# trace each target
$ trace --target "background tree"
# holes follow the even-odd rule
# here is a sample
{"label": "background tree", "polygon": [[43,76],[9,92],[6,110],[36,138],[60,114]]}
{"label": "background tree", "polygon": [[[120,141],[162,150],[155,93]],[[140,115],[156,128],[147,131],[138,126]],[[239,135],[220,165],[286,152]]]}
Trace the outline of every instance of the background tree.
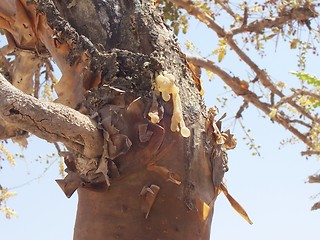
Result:
{"label": "background tree", "polygon": [[[163,96],[164,92],[155,83],[144,86],[134,82],[135,79],[144,79],[149,73],[156,75],[161,74],[170,79],[172,75],[166,75],[163,71],[175,72],[174,74],[176,79],[183,79],[176,71],[172,71],[173,67],[169,67],[170,64],[164,61],[170,59],[168,51],[163,50],[164,46],[158,48],[154,46],[149,49],[145,49],[150,43],[152,36],[139,39],[140,43],[132,43],[132,47],[126,42],[122,44],[124,34],[117,32],[110,31],[111,35],[106,35],[110,40],[107,44],[97,37],[101,34],[87,34],[91,31],[95,31],[86,25],[78,26],[74,11],[83,9],[84,7],[76,1],[72,1],[64,6],[59,3],[58,8],[64,17],[78,33],[78,35],[72,31],[68,32],[66,26],[66,22],[62,21],[55,15],[52,16],[51,22],[48,20],[49,27],[45,24],[47,20],[32,19],[37,25],[31,29],[37,29],[38,32],[34,33],[40,39],[32,39],[32,33],[27,31],[32,25],[26,24],[28,19],[12,20],[14,23],[9,24],[15,29],[5,28],[8,37],[9,46],[4,49],[6,54],[14,52],[16,56],[14,62],[7,64],[7,68],[4,68],[8,80],[28,94],[33,93],[34,97],[39,97],[39,70],[41,66],[47,67],[45,71],[47,82],[51,79],[55,82],[54,76],[50,73],[50,64],[47,60],[49,55],[43,55],[43,53],[47,53],[45,49],[49,51],[51,57],[58,63],[63,75],[59,82],[55,87],[58,97],[58,101],[68,106],[75,108],[83,114],[87,114],[99,123],[106,117],[104,111],[110,112],[116,112],[116,120],[119,113],[113,107],[102,111],[100,108],[106,108],[106,105],[119,105],[128,107],[137,105],[132,111],[136,113],[144,107],[137,104],[135,100],[142,96],[148,99],[142,101],[143,105],[149,101],[150,109],[154,106],[154,97],[148,94],[152,88],[161,91]],[[239,108],[237,116],[239,118],[242,112],[247,106],[250,103],[259,108],[275,121],[279,123],[290,131],[308,146],[307,154],[317,153],[317,146],[318,133],[317,128],[318,120],[315,109],[317,106],[317,89],[299,89],[287,98],[282,91],[278,90],[277,86],[283,87],[282,83],[273,84],[266,71],[259,68],[246,54],[238,45],[241,41],[246,42],[253,42],[260,53],[262,48],[261,41],[267,41],[277,37],[280,33],[286,36],[293,34],[293,30],[298,26],[291,24],[296,22],[305,26],[311,29],[310,19],[317,17],[315,5],[309,2],[293,2],[282,1],[281,3],[273,1],[267,1],[261,4],[257,3],[252,7],[244,3],[233,8],[231,4],[226,1],[205,2],[177,1],[171,1],[176,3],[181,7],[185,8],[189,14],[194,15],[216,32],[221,39],[218,46],[213,53],[218,55],[218,62],[222,62],[225,55],[229,53],[228,45],[240,58],[246,64],[252,69],[256,76],[250,81],[246,81],[231,75],[208,59],[205,59],[188,55],[189,65],[194,71],[193,79],[196,84],[192,83],[190,74],[188,81],[178,81],[177,86],[181,88],[183,82],[187,82],[192,85],[196,85],[200,93],[202,89],[196,76],[199,72],[199,66],[207,69],[216,74],[227,83],[236,94],[242,96],[246,102]],[[101,138],[95,127],[91,125],[91,120],[81,123],[80,128],[73,129],[74,122],[78,119],[72,119],[70,128],[67,124],[71,122],[68,118],[64,123],[56,123],[59,125],[68,126],[62,131],[57,133],[56,125],[51,130],[47,124],[34,127],[34,120],[31,125],[26,119],[20,116],[25,106],[22,108],[9,108],[7,112],[3,116],[3,118],[10,116],[10,122],[19,121],[19,130],[14,127],[5,127],[6,131],[11,130],[4,138],[13,136],[21,143],[24,136],[29,132],[33,133],[50,141],[56,141],[63,142],[68,148],[81,154],[81,158],[77,155],[70,154],[60,151],[60,155],[64,155],[68,164],[69,174],[67,178],[67,182],[59,182],[68,196],[78,186],[90,183],[94,179],[100,183],[101,178],[108,183],[110,177],[117,176],[118,174],[114,164],[112,157],[110,162],[109,151],[116,151],[109,148],[116,140],[121,145],[116,148],[126,149],[119,154],[127,155],[132,152],[135,145],[128,142],[124,136],[112,136],[116,139],[109,140],[110,131],[118,131],[113,129],[108,122],[112,120],[112,118],[105,121],[105,127],[102,123],[102,128],[104,140],[108,142],[108,149],[99,149],[104,144],[96,144],[97,139]],[[106,166],[100,166],[100,161],[93,161],[91,167],[93,165],[103,170],[99,176],[90,176],[88,180],[87,172],[80,172],[81,180],[70,171],[75,169],[70,163],[75,161],[79,164],[83,164],[83,155],[90,159],[100,157],[101,153],[108,162],[107,166],[110,172],[106,173]],[[149,154],[157,151],[157,144],[151,141],[154,138],[160,140],[159,136],[155,137],[155,133],[151,138],[151,133],[147,136],[140,137],[140,135],[147,135],[150,122],[145,127],[146,118],[156,123],[158,114],[164,111],[147,111],[143,120],[139,119],[137,129],[139,136],[137,142],[144,143],[150,141],[150,145],[146,144],[146,149],[150,148],[151,146],[155,148],[144,154]],[[184,15],[180,15],[178,10],[171,7],[170,3],[158,1],[158,7],[163,8],[165,18],[168,10],[178,11],[169,16],[176,33],[182,23],[183,30],[186,30],[187,22],[188,18]],[[147,170],[157,172],[167,180],[177,184],[180,182],[186,184],[184,178],[172,171],[172,167],[155,166],[152,163],[150,168],[149,164]],[[232,137],[227,131],[224,136],[219,134],[221,129],[216,130],[211,129],[215,141],[210,141],[210,145],[217,145],[213,148],[221,147],[221,143],[226,148],[233,148]],[[219,26],[211,15],[213,11],[215,18],[219,17],[222,8],[233,18],[233,21],[230,32]],[[152,184],[146,187],[142,193],[146,200],[146,216],[148,216],[151,205],[153,201],[148,198],[154,199],[147,194],[152,193],[152,197],[159,186]],[[203,217],[208,213],[199,211],[200,208],[205,209],[202,197],[193,197],[190,207],[186,201],[185,204]],[[190,119],[185,120],[189,128],[195,120],[192,121],[192,111],[197,117],[200,112],[205,112],[203,107],[198,108],[198,115],[195,106],[190,107],[187,103],[184,107]],[[301,78],[307,79],[308,82],[316,86],[318,80],[302,72],[294,73]],[[134,32],[140,36],[149,36],[148,32],[152,32],[155,28],[149,26],[148,31],[134,28],[129,30]],[[129,97],[120,90],[125,90],[131,92],[132,87],[131,82],[135,84],[135,89],[146,88],[137,93],[132,93]],[[151,60],[147,59],[143,56],[138,55],[119,50],[109,51],[114,48],[125,49],[135,53],[140,52],[147,56],[151,55]],[[199,93],[194,89],[186,87],[190,91],[185,94],[185,98],[190,99],[190,94],[195,94],[195,99],[199,99]],[[252,11],[258,12],[261,11],[262,15],[261,20],[251,21]],[[264,95],[257,92],[253,92],[254,86],[259,85],[262,87],[266,87],[270,92],[263,91]],[[176,56],[171,59],[174,66],[186,64],[182,55],[178,53],[181,62],[175,63]],[[97,98],[100,99],[105,95],[110,95],[110,98],[118,100],[116,104],[110,99],[101,102],[93,99]],[[296,109],[301,116],[305,117],[304,121],[299,120],[299,116],[289,112],[292,108]],[[8,15],[12,17],[12,12],[17,11],[18,7],[14,10],[8,11],[3,10],[7,22],[9,18]],[[86,95],[86,100],[83,99],[83,93],[98,85],[100,86],[97,91],[89,91]],[[122,76],[133,75],[133,79],[122,80],[119,82],[113,78],[120,79],[125,78]],[[300,44],[300,40],[291,41],[292,48],[296,47]],[[30,115],[30,109],[35,109],[36,105],[31,105],[25,114],[33,119]],[[64,117],[67,113],[63,113],[64,108],[54,111],[54,117],[60,111]],[[30,17],[30,5],[22,4]],[[126,62],[128,58],[135,63],[140,59],[139,64],[135,64],[135,68],[131,64]],[[212,175],[220,180],[222,171],[219,168],[219,172]],[[14,4],[10,1],[5,1],[3,9]],[[183,125],[180,125],[183,134],[188,135],[188,131]],[[35,116],[40,114],[42,109],[47,107],[39,106]],[[300,127],[293,126],[298,124],[307,128],[307,133]],[[108,80],[104,86],[100,74]],[[34,79],[35,84],[30,86],[31,79],[36,72]],[[290,32],[286,32],[282,28],[289,25]],[[129,20],[126,22],[121,19],[121,24],[128,26]],[[130,121],[136,117],[129,114],[127,117]],[[168,130],[171,124],[168,119],[168,125],[162,126]],[[265,33],[268,28],[273,32],[269,35]],[[159,43],[155,41],[150,44],[163,45],[163,42]],[[168,138],[172,138],[170,131],[166,131]],[[220,185],[219,180],[214,179],[215,185]],[[180,96],[183,100],[183,91],[179,91]],[[40,8],[46,15],[48,19],[48,12]],[[118,65],[123,75],[118,74],[118,70]],[[8,96],[13,96],[11,87]],[[77,168],[83,170],[83,165],[78,165]],[[89,39],[82,38],[81,34],[86,35]],[[235,36],[239,35],[246,36],[239,39]],[[28,40],[32,42],[24,45],[20,42],[28,42]],[[220,162],[218,167],[223,167],[224,163]],[[171,43],[175,51],[179,52],[174,46],[176,45]],[[172,117],[170,111],[175,111],[170,109],[168,118]],[[211,118],[210,126],[215,126]],[[45,118],[41,118],[40,122],[46,122]],[[154,56],[154,50],[155,48],[158,55]],[[85,171],[92,172],[92,169],[84,169]],[[52,19],[59,19],[58,24]],[[44,111],[44,116],[51,113]],[[101,25],[109,27],[105,22]],[[132,73],[132,68],[136,69],[136,72]],[[106,84],[110,85],[110,78],[112,87],[106,86]],[[200,129],[201,133],[201,128],[197,126],[193,129]],[[219,139],[223,139],[227,138],[223,141],[219,143]],[[78,83],[80,78],[82,82],[83,85]],[[181,135],[177,142],[182,141]],[[145,159],[144,155],[137,158]],[[25,16],[20,13],[15,16]],[[83,120],[83,116],[78,115],[81,120]],[[191,130],[192,135],[191,140],[195,135]],[[38,63],[40,57],[43,62]],[[135,103],[135,105],[131,105],[127,102]],[[75,117],[79,113],[73,112]],[[303,64],[303,55],[300,62]],[[46,30],[39,31],[41,27]],[[89,26],[94,26],[92,21]],[[15,40],[10,42],[10,37]],[[66,109],[69,114],[71,109]],[[25,95],[22,99],[28,99]],[[97,138],[91,138],[95,134]],[[94,145],[97,149],[91,149]],[[45,31],[51,33],[46,35]],[[51,120],[56,118],[50,116]],[[117,153],[115,158],[119,159]],[[52,136],[47,135],[53,132]],[[105,29],[99,27],[95,29]],[[67,57],[68,64],[65,63]],[[207,131],[207,135],[212,134]],[[271,11],[265,11],[266,8]],[[33,57],[27,54],[33,54]],[[18,117],[16,120],[12,117]],[[71,129],[69,132],[65,129]],[[198,171],[199,174],[204,171]],[[128,147],[130,150],[127,154]],[[117,16],[116,12],[113,16]],[[132,36],[131,32],[128,36]],[[18,40],[20,41],[16,47]],[[163,122],[165,122],[165,114]],[[211,153],[210,149],[207,153]],[[210,159],[210,155],[206,158]],[[211,188],[205,187],[207,190]],[[170,188],[169,192],[173,192]],[[72,17],[69,13],[72,12]],[[154,64],[150,61],[155,61]],[[19,64],[22,69],[19,69]],[[210,119],[207,114],[207,119]],[[8,124],[7,121],[3,124]],[[20,49],[29,51],[22,51]],[[151,129],[155,132],[157,130]],[[65,136],[67,132],[68,137]],[[110,171],[114,169],[115,172]],[[85,104],[82,104],[84,100]],[[153,66],[160,65],[157,67]]]}

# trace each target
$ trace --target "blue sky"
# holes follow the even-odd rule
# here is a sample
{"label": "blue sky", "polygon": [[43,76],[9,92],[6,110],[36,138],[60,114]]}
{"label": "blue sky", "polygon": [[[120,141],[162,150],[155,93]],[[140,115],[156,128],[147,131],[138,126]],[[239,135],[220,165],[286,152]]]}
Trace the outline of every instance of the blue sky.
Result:
{"label": "blue sky", "polygon": [[[280,146],[280,141],[292,136],[279,125],[272,124],[270,120],[262,118],[262,113],[251,107],[243,113],[244,118],[243,123],[251,129],[251,135],[255,138],[255,142],[261,146],[261,157],[253,157],[242,139],[243,133],[239,125],[231,119],[224,122],[224,126],[230,127],[238,139],[238,145],[236,149],[229,152],[229,171],[226,175],[227,184],[229,191],[246,209],[254,224],[249,225],[232,209],[225,197],[221,195],[216,202],[215,211],[212,227],[212,239],[221,240],[241,239],[252,240],[288,239],[295,240],[314,238],[319,234],[319,226],[320,211],[309,211],[315,200],[309,198],[319,192],[319,185],[305,184],[305,178],[319,170],[319,160],[315,158],[306,159],[300,156],[300,152],[304,150],[304,146],[300,144]],[[40,139],[31,138],[28,150],[23,150],[24,160],[18,159],[16,168],[4,163],[0,175],[0,182],[3,186],[12,187],[19,186],[42,175],[42,177],[14,190],[19,194],[9,201],[9,206],[15,209],[18,213],[18,217],[7,221],[4,216],[0,216],[0,239],[9,240],[29,239],[36,240],[71,240],[77,201],[76,193],[71,199],[67,199],[54,180],[60,177],[58,171],[58,161],[54,164],[43,174],[44,168],[49,166],[45,163],[40,163],[35,160],[39,155],[43,156],[54,152],[54,148]],[[296,61],[296,53],[290,50],[288,46],[279,42],[276,53],[273,45],[266,49],[267,57],[258,60],[260,67],[270,69],[272,77],[280,81],[298,83],[294,76],[287,73],[292,70],[297,70]],[[181,37],[181,41],[190,40],[196,43],[202,53],[210,52],[215,48],[216,38],[215,34],[207,34],[207,29],[200,24],[193,23],[190,29],[190,34]],[[216,96],[225,96],[225,90],[220,80],[216,78],[212,81],[205,80],[204,87],[206,93],[204,97],[208,106],[217,105]],[[247,73],[238,59],[227,53],[223,63],[226,68],[243,76]],[[231,100],[227,108],[221,109],[221,113],[226,111],[228,115],[227,119],[236,113],[241,100]],[[318,57],[310,57],[307,70],[320,77]],[[19,147],[10,144],[9,148],[14,152],[20,152]]]}

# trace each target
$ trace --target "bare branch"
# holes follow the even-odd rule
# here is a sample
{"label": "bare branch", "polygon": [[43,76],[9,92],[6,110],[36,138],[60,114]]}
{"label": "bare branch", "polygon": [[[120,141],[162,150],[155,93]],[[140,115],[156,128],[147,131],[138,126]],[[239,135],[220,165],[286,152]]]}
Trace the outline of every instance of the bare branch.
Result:
{"label": "bare branch", "polygon": [[191,15],[196,17],[197,19],[206,24],[206,25],[217,33],[219,37],[224,37],[226,34],[223,28],[222,28],[215,22],[213,18],[203,11],[198,7],[194,5],[192,1],[188,0],[170,0],[171,2],[176,4],[180,7],[184,9]]}
{"label": "bare branch", "polygon": [[[233,36],[234,35],[245,32],[250,32],[263,33],[265,29],[270,28],[276,27],[280,27],[294,20],[296,21],[303,22],[311,18],[314,18],[318,16],[318,14],[315,10],[308,6],[300,7],[294,8],[289,11],[282,12],[279,16],[272,18],[266,18],[261,20],[257,20],[252,22],[248,24],[243,24],[239,27],[231,29],[228,34]],[[227,33],[224,29],[217,24],[212,17],[202,10],[197,6],[195,6],[193,2],[189,0],[170,0],[171,2],[176,4],[180,7],[184,9],[191,15],[195,17],[217,33],[219,37],[224,37]],[[222,6],[225,11],[232,16],[235,17],[236,15],[231,9],[219,0],[217,3]]]}
{"label": "bare branch", "polygon": [[101,133],[90,118],[73,109],[60,104],[42,102],[33,97],[26,94],[15,88],[0,74],[0,117],[21,129],[31,133],[50,142],[62,142],[68,147],[90,158],[101,156],[103,139]]}
{"label": "bare branch", "polygon": [[[261,110],[268,116],[271,110],[271,105],[267,103],[260,101],[258,96],[247,88],[247,82],[243,81],[236,77],[231,76],[213,63],[212,61],[200,57],[196,57],[187,55],[187,60],[193,63],[194,65],[202,67],[218,75],[237,95],[242,97],[246,101],[250,102],[256,107]],[[303,142],[308,146],[312,147],[312,142],[308,139],[306,135],[302,133],[297,129],[290,124],[290,120],[283,112],[278,112],[278,114],[272,119],[280,124],[296,136]]]}
{"label": "bare branch", "polygon": [[[282,98],[286,97],[273,83],[265,70],[260,69],[238,46],[234,41],[231,36],[228,39],[228,43],[229,45],[238,55],[257,75],[257,76],[264,87],[268,88],[271,92],[277,95]],[[303,107],[299,106],[296,102],[289,98],[287,100],[288,104],[289,104],[293,107],[302,115],[313,121],[320,123],[319,119],[314,119],[314,117],[306,111]]]}
{"label": "bare branch", "polygon": [[305,151],[301,152],[301,155],[304,156],[319,155],[320,155],[320,151],[308,150],[309,151]]}
{"label": "bare branch", "polygon": [[220,0],[216,0],[215,2],[219,4],[222,8],[223,9],[231,16],[232,16],[235,20],[237,16],[230,7],[225,4],[224,1]]}
{"label": "bare branch", "polygon": [[316,210],[320,208],[320,201],[316,203],[312,206],[311,210]]}
{"label": "bare branch", "polygon": [[[320,100],[320,96],[319,95],[308,91],[302,90],[296,90],[294,89],[293,91],[294,93],[288,96],[283,97],[276,103],[274,107],[278,109],[280,106],[286,103],[294,102],[293,98],[294,99],[298,97],[298,95],[308,95],[316,99]],[[313,122],[315,122],[320,123],[320,119],[316,116],[312,116],[302,107],[298,105],[296,105],[300,108],[296,109],[298,108],[295,109],[299,111],[298,112],[305,116],[309,116],[311,117],[307,117]],[[310,128],[312,127],[308,124],[301,122],[299,122],[299,123],[308,127]],[[306,113],[307,114],[302,114],[302,113]],[[298,122],[297,120],[296,122]],[[292,104],[291,105],[292,107]]]}
{"label": "bare branch", "polygon": [[308,95],[313,98],[319,100],[320,100],[320,95],[318,94],[316,94],[312,92],[304,90],[295,89],[294,91],[293,89],[294,92],[300,95]]}
{"label": "bare branch", "polygon": [[235,116],[236,119],[241,118],[242,118],[242,114],[245,109],[248,108],[248,102],[244,100],[242,105],[240,107]]}
{"label": "bare branch", "polygon": [[289,99],[291,101],[293,101],[294,98],[298,96],[297,95],[295,92],[294,94],[284,97],[281,98],[274,106],[274,107],[278,109],[281,105],[288,103]]}
{"label": "bare branch", "polygon": [[310,129],[313,127],[309,124],[301,120],[297,119],[290,119],[289,122],[292,123],[297,123],[306,127]]}
{"label": "bare branch", "polygon": [[243,26],[247,25],[248,17],[248,12],[249,10],[247,4],[244,9],[243,17],[243,21],[242,26]]}
{"label": "bare branch", "polygon": [[318,174],[313,175],[309,176],[307,180],[305,181],[308,183],[320,183],[320,175]]}
{"label": "bare branch", "polygon": [[250,23],[246,25],[243,25],[239,27],[231,29],[231,34],[234,35],[245,32],[249,32],[262,33],[267,29],[269,28],[270,29],[276,27],[280,27],[288,23],[293,20],[300,21],[302,22],[308,20],[308,19],[317,17],[318,15],[316,12],[308,7],[301,7],[297,8],[293,8],[291,11],[283,13],[282,15],[272,18],[266,18],[261,20],[257,20]]}
{"label": "bare branch", "polygon": [[[282,98],[286,96],[273,84],[266,71],[259,68],[257,64],[256,64],[250,59],[248,55],[243,52],[238,46],[233,39],[233,31],[226,31],[214,21],[214,19],[198,7],[194,5],[192,1],[188,0],[169,0],[172,2],[183,8],[191,15],[195,16],[199,20],[204,23],[210,28],[216,32],[218,36],[226,39],[228,44],[247,65],[256,73],[257,77],[260,81],[264,87],[268,88],[271,92],[277,95]],[[288,103],[298,111],[299,113],[313,121],[320,123],[320,119],[314,119],[309,113],[305,111],[305,109],[297,104],[293,100],[288,99]],[[299,12],[291,16],[300,17],[304,15]]]}

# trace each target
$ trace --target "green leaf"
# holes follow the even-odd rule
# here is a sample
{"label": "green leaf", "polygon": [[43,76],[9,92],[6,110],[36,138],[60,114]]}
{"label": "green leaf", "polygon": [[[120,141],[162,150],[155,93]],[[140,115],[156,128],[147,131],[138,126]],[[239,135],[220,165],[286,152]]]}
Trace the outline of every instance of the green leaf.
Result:
{"label": "green leaf", "polygon": [[308,73],[302,72],[291,71],[290,73],[298,77],[300,80],[305,81],[309,84],[314,86],[316,87],[320,86],[320,79],[315,76]]}

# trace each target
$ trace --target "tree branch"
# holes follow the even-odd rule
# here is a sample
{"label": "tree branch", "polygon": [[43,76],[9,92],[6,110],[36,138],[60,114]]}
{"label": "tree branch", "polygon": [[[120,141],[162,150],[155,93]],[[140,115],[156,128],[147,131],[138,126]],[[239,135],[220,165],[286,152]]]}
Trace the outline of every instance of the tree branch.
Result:
{"label": "tree branch", "polygon": [[99,157],[102,153],[103,138],[101,133],[90,118],[70,108],[60,104],[52,103],[42,102],[33,97],[26,94],[15,88],[0,74],[0,117],[4,120],[13,124],[20,129],[27,131],[37,136],[50,142],[62,142],[68,147],[89,158]]}
{"label": "tree branch", "polygon": [[[268,88],[271,92],[277,95],[282,98],[286,97],[285,96],[273,83],[270,79],[266,71],[265,71],[261,69],[250,59],[248,55],[243,52],[234,41],[231,36],[227,38],[229,46],[233,49],[244,62],[257,74],[257,78],[261,80],[260,81],[264,87]],[[296,102],[289,98],[287,100],[288,104],[289,104],[293,107],[301,114],[311,120],[320,123],[319,119],[314,119],[312,115],[305,111],[305,109],[297,104]]]}
{"label": "tree branch", "polygon": [[297,123],[306,127],[310,129],[313,127],[309,124],[301,120],[297,119],[290,119],[289,122],[292,123]]}
{"label": "tree branch", "polygon": [[230,16],[232,16],[235,20],[237,16],[229,6],[227,6],[225,2],[221,0],[216,0],[215,2],[221,6],[223,10],[224,9]]}
{"label": "tree branch", "polygon": [[294,93],[301,95],[308,95],[313,98],[319,100],[320,100],[320,95],[309,91],[298,89],[297,89],[293,91],[296,92]]}
{"label": "tree branch", "polygon": [[313,175],[309,176],[306,182],[311,183],[320,183],[320,175],[318,174]]}
{"label": "tree branch", "polygon": [[[233,39],[233,31],[226,31],[214,21],[214,19],[198,7],[194,5],[192,1],[188,0],[169,0],[182,8],[183,8],[191,15],[195,16],[199,20],[205,24],[210,28],[216,32],[218,36],[226,39],[228,44],[232,50],[234,50],[241,59],[256,73],[257,77],[260,81],[264,87],[268,88],[271,92],[277,95],[282,98],[286,96],[273,84],[266,71],[259,68],[258,65],[253,62],[248,55],[241,50]],[[313,121],[320,123],[320,119],[315,119],[312,115],[305,111],[305,109],[292,100],[288,98],[287,102],[293,107],[302,115]],[[301,11],[299,7],[291,11],[290,19],[294,19],[293,17],[300,19],[304,16],[304,11],[309,12],[310,10],[313,14],[317,14],[307,7],[308,11],[303,8]],[[286,17],[287,13],[282,14]]]}
{"label": "tree branch", "polygon": [[[211,61],[200,57],[196,57],[188,55],[186,55],[188,61],[192,62],[194,65],[202,67],[214,73],[220,77],[237,95],[243,97],[245,101],[252,103],[256,107],[261,110],[268,116],[271,110],[271,105],[260,101],[255,93],[247,89],[247,82],[239,80],[239,78],[230,76],[230,75],[217,66]],[[278,112],[272,119],[280,124],[296,136],[303,142],[308,146],[312,147],[312,142],[308,139],[306,135],[302,133],[297,129],[290,124],[290,120],[283,112]]]}
{"label": "tree branch", "polygon": [[311,210],[316,210],[320,208],[320,201],[318,202],[316,202],[311,208]]}
{"label": "tree branch", "polygon": [[203,11],[198,7],[194,5],[192,1],[188,0],[169,0],[173,3],[184,9],[191,15],[195,17],[202,22],[206,24],[206,25],[217,33],[219,37],[224,37],[226,34],[223,28],[222,28],[215,22],[213,18]]}
{"label": "tree branch", "polygon": [[316,12],[311,9],[307,7],[300,7],[298,8],[294,8],[290,11],[283,13],[279,16],[271,18],[266,18],[261,20],[257,20],[245,25],[231,29],[231,34],[234,35],[245,32],[254,32],[259,34],[263,33],[265,29],[269,28],[270,29],[274,27],[280,27],[284,25],[293,20],[300,21],[302,22],[307,20],[311,18],[317,17],[318,15]]}
{"label": "tree branch", "polygon": [[316,155],[320,155],[320,151],[308,150],[309,151],[305,151],[301,152],[302,157],[303,156],[308,155],[306,156]]}

